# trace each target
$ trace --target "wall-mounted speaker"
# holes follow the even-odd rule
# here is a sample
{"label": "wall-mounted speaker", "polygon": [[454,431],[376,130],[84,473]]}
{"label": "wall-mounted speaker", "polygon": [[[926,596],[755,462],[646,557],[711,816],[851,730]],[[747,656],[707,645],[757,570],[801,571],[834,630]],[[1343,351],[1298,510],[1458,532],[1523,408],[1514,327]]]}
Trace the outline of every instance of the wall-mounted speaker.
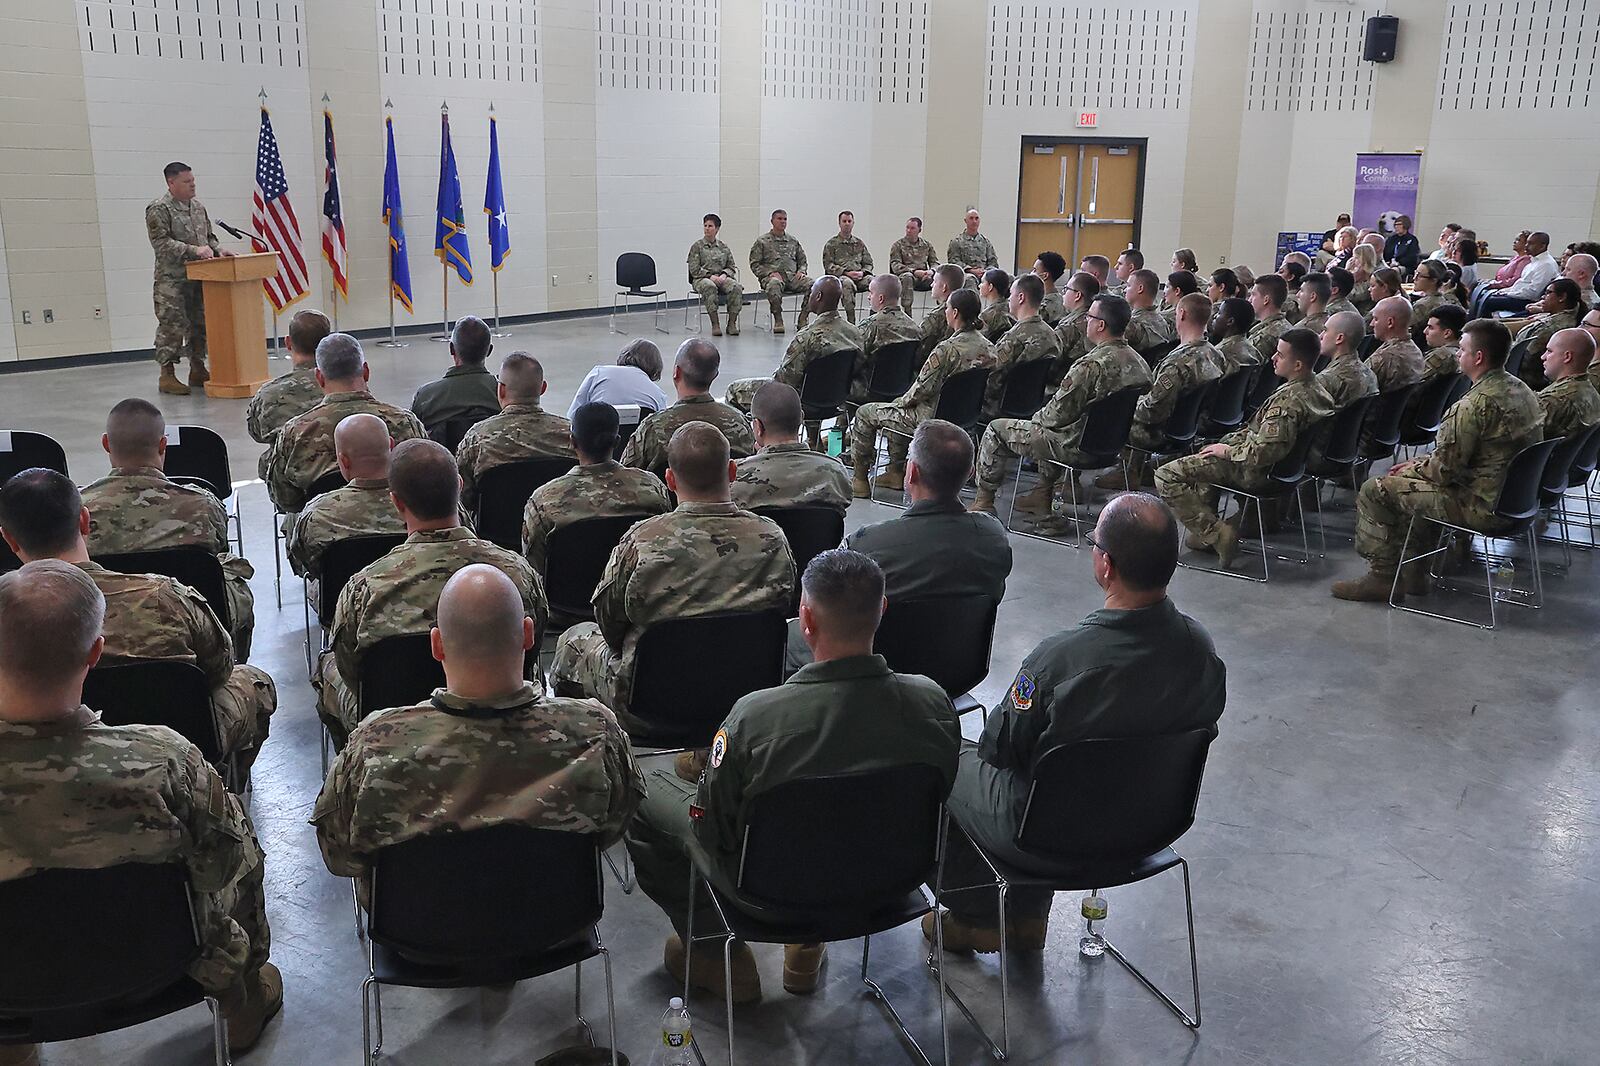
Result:
{"label": "wall-mounted speaker", "polygon": [[1374,16],[1367,20],[1362,59],[1383,64],[1395,60],[1400,18],[1393,16]]}

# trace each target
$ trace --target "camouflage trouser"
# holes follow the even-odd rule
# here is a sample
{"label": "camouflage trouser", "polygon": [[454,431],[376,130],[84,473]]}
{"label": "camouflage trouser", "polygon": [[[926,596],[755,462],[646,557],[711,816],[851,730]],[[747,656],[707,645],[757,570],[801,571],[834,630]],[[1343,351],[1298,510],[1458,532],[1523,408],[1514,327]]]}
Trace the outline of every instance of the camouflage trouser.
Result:
{"label": "camouflage trouser", "polygon": [[858,408],[851,425],[852,457],[857,464],[870,465],[876,456],[876,439],[880,430],[894,430],[906,436],[886,434],[887,449],[891,464],[904,465],[911,435],[930,415],[920,409],[899,407],[894,402],[866,403]]}
{"label": "camouflage trouser", "polygon": [[1068,435],[1048,430],[1030,419],[1000,419],[990,421],[980,442],[976,462],[976,477],[979,487],[993,491],[1003,483],[1007,461],[1016,456],[1031,457],[1039,463],[1039,477],[1047,484],[1053,484],[1060,476],[1060,469],[1047,464],[1046,459],[1078,466],[1086,459],[1072,447],[1072,439]]}
{"label": "camouflage trouser", "polygon": [[864,272],[864,276],[859,282],[842,275],[838,276],[841,288],[841,308],[846,314],[847,319],[853,324],[856,320],[856,295],[867,293],[873,276]]}
{"label": "camouflage trouser", "polygon": [[[762,289],[774,313],[782,313],[782,297],[786,294],[809,293],[813,279],[803,272],[762,279]],[[805,318],[806,312],[803,306],[800,315]]]}
{"label": "camouflage trouser", "polygon": [[967,272],[964,277],[963,287],[975,291],[979,291],[979,281],[977,277]]}
{"label": "camouflage trouser", "polygon": [[240,772],[248,771],[269,733],[270,717],[277,707],[277,696],[273,679],[258,667],[247,665],[237,665],[223,686],[212,693],[212,702],[222,750],[225,755],[237,755]]}
{"label": "camouflage trouser", "polygon": [[[693,290],[701,297],[704,308],[708,315],[716,313],[718,309],[717,300],[719,289],[717,283],[707,278],[698,280],[692,283]],[[730,321],[738,317],[742,308],[743,288],[739,282],[730,278],[723,285],[720,291],[726,294],[726,305]]]}
{"label": "camouflage trouser", "polygon": [[1220,520],[1217,510],[1220,491],[1212,485],[1223,485],[1249,492],[1259,492],[1266,484],[1265,472],[1243,466],[1235,460],[1214,456],[1191,455],[1173,460],[1156,469],[1154,480],[1159,495],[1171,507],[1182,524],[1199,537],[1209,540],[1215,536]]}
{"label": "camouflage trouser", "polygon": [[1166,440],[1166,434],[1164,430],[1164,422],[1152,424],[1139,421],[1135,419],[1130,428],[1129,443],[1135,447],[1148,451],[1152,451],[1162,446]]}
{"label": "camouflage trouser", "polygon": [[340,747],[359,723],[359,708],[355,693],[345,681],[338,669],[333,651],[327,651],[320,656],[318,666],[318,700],[317,705],[319,718],[327,725],[336,742]]}
{"label": "camouflage trouser", "polygon": [[551,678],[557,695],[596,699],[611,709],[624,729],[635,729],[641,724],[618,704],[625,703],[621,674],[621,660],[605,640],[597,624],[586,621],[564,631],[558,639],[551,668]]}
{"label": "camouflage trouser", "polygon": [[223,553],[218,557],[224,572],[226,592],[230,617],[230,635],[233,645],[235,662],[242,662],[248,660],[253,634],[254,617],[253,608],[253,594],[248,583],[254,572],[253,566],[247,560],[229,553]]}
{"label": "camouflage trouser", "polygon": [[773,380],[770,376],[735,380],[730,383],[726,391],[724,402],[749,416],[754,396],[761,385]]}
{"label": "camouflage trouser", "polygon": [[197,923],[200,928],[201,953],[187,968],[188,975],[208,993],[221,997],[226,1009],[230,992],[239,992],[242,978],[255,973],[269,959],[270,933],[265,910],[263,880],[264,860],[226,890],[203,897]]}
{"label": "camouflage trouser", "polygon": [[186,340],[191,366],[204,365],[207,355],[206,333],[200,283],[181,279],[159,278],[154,282],[153,299],[157,323],[154,347],[157,363],[162,366],[174,366],[184,352]]}
{"label": "camouflage trouser", "polygon": [[899,279],[901,283],[901,302],[902,310],[909,316],[912,312],[915,291],[931,291],[933,274],[930,270],[927,280],[917,281],[913,273],[908,271],[900,274]]}
{"label": "camouflage trouser", "polygon": [[[1432,518],[1493,532],[1504,528],[1490,510],[1477,501],[1463,498],[1417,475],[1413,470],[1402,474],[1371,478],[1362,485],[1357,501],[1356,550],[1375,571],[1391,573],[1397,568],[1406,531],[1413,515]],[[1424,550],[1434,545],[1419,545],[1414,538],[1413,549]]]}

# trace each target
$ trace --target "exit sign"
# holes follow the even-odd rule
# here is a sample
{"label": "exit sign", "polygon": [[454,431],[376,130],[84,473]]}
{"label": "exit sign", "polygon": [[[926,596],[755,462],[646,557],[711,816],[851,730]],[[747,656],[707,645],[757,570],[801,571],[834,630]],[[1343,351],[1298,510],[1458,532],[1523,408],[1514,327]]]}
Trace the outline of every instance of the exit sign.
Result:
{"label": "exit sign", "polygon": [[1086,110],[1077,113],[1076,122],[1077,127],[1082,128],[1094,128],[1098,126],[1098,111]]}

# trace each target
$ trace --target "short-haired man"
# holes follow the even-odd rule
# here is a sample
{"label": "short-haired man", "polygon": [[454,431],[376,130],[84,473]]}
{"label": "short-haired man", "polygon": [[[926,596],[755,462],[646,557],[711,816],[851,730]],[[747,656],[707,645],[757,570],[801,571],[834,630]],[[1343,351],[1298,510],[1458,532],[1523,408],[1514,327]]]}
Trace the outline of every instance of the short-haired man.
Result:
{"label": "short-haired man", "polygon": [[201,594],[173,579],[155,574],[124,574],[108,570],[91,561],[85,538],[91,518],[70,478],[55,471],[35,468],[16,474],[0,488],[0,527],[11,550],[24,562],[53,558],[79,566],[106,597],[103,663],[146,661],[183,661],[200,668],[207,680],[222,755],[236,760],[240,774],[247,774],[268,734],[270,718],[278,703],[273,679],[257,667],[234,664],[231,640]]}
{"label": "short-haired man", "polygon": [[1340,267],[1331,267],[1325,273],[1330,285],[1329,299],[1324,307],[1324,312],[1329,315],[1344,311],[1353,311],[1361,313],[1352,298],[1356,284],[1353,272]]}
{"label": "short-haired man", "polygon": [[1444,304],[1431,311],[1423,331],[1426,347],[1421,383],[1426,383],[1440,376],[1453,375],[1460,372],[1456,357],[1461,333],[1470,317],[1467,309],[1457,304]]}
{"label": "short-haired man", "polygon": [[1126,289],[1126,298],[1133,315],[1123,336],[1127,344],[1142,355],[1173,340],[1175,335],[1157,307],[1161,286],[1159,276],[1152,271],[1141,268],[1130,273]]}
{"label": "short-haired man", "polygon": [[839,232],[825,243],[823,254],[825,274],[839,278],[842,305],[850,325],[856,323],[856,294],[866,290],[873,275],[874,264],[871,254],[864,241],[853,235],[854,213],[848,210],[838,213]]}
{"label": "short-haired man", "polygon": [[1106,288],[1111,270],[1111,261],[1103,255],[1091,254],[1083,257],[1078,270],[1089,274],[1096,280],[1102,291]]}
{"label": "short-haired man", "polygon": [[850,480],[838,460],[812,448],[800,438],[803,411],[797,389],[781,381],[765,381],[752,399],[752,426],[758,449],[755,455],[736,461],[736,473],[731,492],[734,504],[745,509],[820,506],[845,514],[851,502]]}
{"label": "short-haired man", "polygon": [[228,518],[222,503],[206,489],[180,484],[167,478],[163,468],[168,442],[163,412],[147,401],[131,397],[112,407],[101,442],[111,461],[110,474],[84,487],[81,496],[92,517],[87,543],[92,556],[199,546],[215,552],[223,571],[229,618],[225,620],[239,662],[247,661],[253,632],[253,595],[248,583],[255,571],[248,561],[229,552]]}
{"label": "short-haired man", "polygon": [[1549,251],[1550,238],[1547,232],[1537,231],[1530,234],[1527,241],[1527,253],[1531,258],[1518,277],[1507,286],[1488,293],[1478,305],[1477,312],[1480,316],[1489,317],[1500,311],[1510,311],[1520,314],[1527,310],[1528,305],[1542,296],[1550,282],[1556,279],[1560,273],[1560,267]]}
{"label": "short-haired man", "polygon": [[[946,307],[950,294],[964,287],[963,280],[965,276],[958,265],[946,263],[935,269],[931,293],[933,304],[925,315],[919,326],[919,359],[924,362],[937,346],[952,335]],[[974,284],[971,288],[976,296],[977,288]]]}
{"label": "short-haired man", "polygon": [[369,905],[373,858],[383,849],[429,834],[516,825],[598,837],[603,848],[616,843],[644,796],[644,781],[627,737],[610,711],[597,702],[546,696],[539,681],[524,680],[524,657],[535,650],[540,635],[516,585],[496,567],[475,563],[458,570],[443,584],[430,637],[432,656],[443,666],[446,685],[415,705],[382,710],[367,718],[351,735],[320,790],[311,819],[327,867],[335,876],[357,878],[362,902]]}
{"label": "short-haired man", "polygon": [[730,485],[735,473],[726,437],[708,422],[689,422],[674,433],[670,441],[666,485],[679,499],[675,510],[634,524],[613,550],[592,599],[596,621],[566,629],[557,643],[551,674],[558,694],[596,698],[607,705],[630,732],[648,726],[629,712],[637,645],[645,630],[664,621],[724,613],[787,609],[795,580],[793,557],[781,528],[773,521],[741,509],[731,500]]}
{"label": "short-haired man", "polygon": [[1300,315],[1299,325],[1316,333],[1321,333],[1330,316],[1327,307],[1331,300],[1332,290],[1331,279],[1325,274],[1308,275],[1302,280],[1298,296]]}
{"label": "short-haired man", "polygon": [[1255,322],[1248,334],[1250,342],[1256,349],[1261,364],[1269,363],[1277,348],[1277,341],[1291,326],[1282,311],[1282,306],[1287,297],[1287,287],[1282,278],[1275,274],[1266,274],[1255,280],[1250,287],[1248,299],[1255,316]]}
{"label": "short-haired man", "polygon": [[413,398],[411,410],[424,425],[430,438],[451,446],[448,427],[452,424],[475,423],[499,412],[495,380],[485,363],[493,348],[491,329],[480,317],[468,315],[456,320],[449,343],[452,365],[441,378],[420,387]]}
{"label": "short-haired man", "polygon": [[1360,346],[1366,334],[1360,316],[1354,312],[1341,312],[1328,318],[1320,334],[1320,355],[1328,360],[1327,365],[1316,373],[1316,380],[1327,391],[1336,412],[1365,397],[1378,395],[1380,387],[1373,369],[1359,355]]}
{"label": "short-haired man", "polygon": [[[332,331],[327,315],[306,307],[291,316],[284,342],[291,361],[291,371],[264,384],[250,402],[247,409],[246,426],[251,438],[261,444],[271,445],[288,420],[309,410],[321,401],[323,393],[316,379],[315,347]],[[266,478],[268,450],[263,450],[258,461],[259,477]]]}
{"label": "short-haired man", "polygon": [[1384,298],[1374,306],[1371,318],[1371,331],[1381,344],[1368,357],[1368,364],[1376,376],[1381,392],[1388,392],[1419,382],[1422,376],[1423,360],[1421,351],[1411,338],[1411,310],[1409,302],[1402,296]]}
{"label": "short-haired man", "polygon": [[1085,321],[1093,301],[1101,292],[1101,284],[1092,273],[1080,270],[1072,275],[1065,287],[1062,297],[1065,310],[1055,327],[1060,350],[1057,362],[1047,378],[1047,385],[1053,389],[1058,386],[1072,365],[1092,347],[1085,333]]}
{"label": "short-haired man", "polygon": [[1547,286],[1542,299],[1529,305],[1528,310],[1534,317],[1515,334],[1514,344],[1527,342],[1518,376],[1533,389],[1540,389],[1547,383],[1542,371],[1541,358],[1550,339],[1557,331],[1577,326],[1584,311],[1578,286],[1570,279],[1558,278]]}
{"label": "short-haired man", "polygon": [[1065,258],[1055,251],[1040,252],[1032,267],[1032,273],[1039,277],[1044,287],[1044,297],[1040,305],[1039,316],[1053,329],[1065,314],[1066,309],[1059,289],[1062,277],[1066,274]]}
{"label": "short-haired man", "polygon": [[406,525],[390,499],[388,476],[389,454],[394,445],[386,425],[375,415],[362,413],[348,416],[336,427],[334,437],[340,472],[347,484],[311,500],[287,530],[285,549],[292,571],[310,581],[309,598],[316,603],[324,553],[335,544],[357,536],[406,533]]}
{"label": "short-haired man", "polygon": [[1046,359],[1053,365],[1060,355],[1060,343],[1055,331],[1041,316],[1040,310],[1045,294],[1045,283],[1035,274],[1023,274],[1014,281],[1010,294],[1008,309],[1014,323],[994,345],[995,362],[986,385],[983,416],[991,419],[999,416],[1002,402],[1011,374],[1022,365]]}
{"label": "short-haired man", "polygon": [[[883,573],[868,556],[840,547],[814,557],[803,575],[799,623],[812,660],[780,686],[746,695],[735,704],[713,740],[710,755],[697,787],[664,768],[650,772],[648,796],[625,836],[642,890],[660,905],[677,931],[666,943],[665,968],[677,982],[720,993],[724,979],[722,954],[699,945],[691,956],[681,936],[692,905],[696,929],[718,928],[715,913],[701,893],[690,894],[688,843],[693,840],[710,858],[710,879],[724,892],[736,890],[744,830],[753,798],[800,776],[853,773],[909,765],[929,765],[941,775],[944,794],[954,780],[960,721],[943,690],[923,676],[896,674],[873,649],[874,636],[885,605]],[[824,944],[786,944],[783,987],[794,995],[814,992],[824,957]],[[753,1002],[761,997],[759,974],[749,946],[739,941],[731,944],[731,972],[726,975],[735,1002]]]}
{"label": "short-haired man", "polygon": [[850,398],[858,406],[869,399],[868,389],[874,363],[879,351],[889,345],[921,340],[921,332],[918,324],[904,309],[902,281],[892,273],[876,275],[869,286],[869,304],[871,312],[859,326],[862,355],[852,376]]}
{"label": "short-haired man", "polygon": [[986,270],[1000,266],[992,242],[980,232],[980,215],[974,207],[965,213],[963,231],[951,239],[947,248],[946,262],[960,267],[966,276],[963,280],[964,287],[976,289]]}
{"label": "short-haired man", "polygon": [[1368,573],[1359,578],[1335,582],[1331,591],[1335,598],[1365,602],[1389,602],[1392,592],[1396,601],[1427,590],[1427,572],[1413,564],[1397,587],[1396,577],[1405,533],[1413,516],[1436,517],[1492,533],[1501,526],[1492,512],[1509,464],[1518,452],[1543,438],[1543,416],[1533,390],[1503,369],[1512,341],[1504,325],[1481,318],[1468,324],[1463,331],[1458,356],[1461,369],[1474,386],[1446,411],[1433,452],[1421,459],[1397,464],[1384,476],[1371,478],[1362,485],[1357,501],[1356,551],[1368,562]]}
{"label": "short-haired man", "polygon": [[729,248],[718,236],[723,221],[714,212],[703,215],[703,238],[694,242],[688,252],[687,267],[691,288],[700,297],[711,324],[711,336],[723,336],[718,307],[719,294],[726,302],[728,311],[728,336],[739,336],[739,317],[742,306],[743,288],[738,279],[736,262]]}
{"label": "short-haired man", "polygon": [[523,558],[477,536],[460,524],[459,501],[460,482],[453,457],[442,445],[424,439],[399,443],[390,454],[389,493],[409,535],[403,543],[355,575],[339,594],[330,635],[332,650],[324,654],[319,665],[320,684],[319,713],[340,745],[362,718],[357,699],[362,655],[382,639],[427,633],[434,621],[441,588],[452,574],[471,563],[487,563],[505,572],[518,588],[525,609],[542,631],[549,611],[542,581]]}
{"label": "short-haired man", "polygon": [[[1222,521],[1217,512],[1220,485],[1254,492],[1264,487],[1271,467],[1292,450],[1300,435],[1333,414],[1332,400],[1313,374],[1320,347],[1318,336],[1303,328],[1290,328],[1279,339],[1271,370],[1285,381],[1255,413],[1248,425],[1191,455],[1173,460],[1156,469],[1155,482],[1159,493],[1189,531],[1185,542],[1192,550],[1216,552],[1224,569],[1237,557],[1239,532],[1235,523]],[[1282,281],[1275,274],[1260,279]]]}
{"label": "short-haired man", "polygon": [[[749,256],[753,278],[767,298],[773,319],[773,332],[781,335],[784,331],[782,298],[785,294],[806,293],[811,289],[812,280],[808,274],[806,254],[799,241],[787,233],[788,215],[780,208],[770,215],[771,229],[753,242]],[[797,330],[804,327],[810,310],[803,305],[796,324]]]}
{"label": "short-haired man", "polygon": [[914,291],[929,291],[933,288],[934,272],[940,264],[934,246],[922,237],[923,220],[914,216],[907,219],[904,237],[895,241],[890,250],[890,273],[897,277],[901,285],[901,309],[908,317],[912,311]]}
{"label": "short-haired man", "polygon": [[[184,395],[208,381],[207,340],[200,282],[187,278],[187,262],[234,254],[220,246],[205,207],[195,198],[196,182],[189,164],[174,161],[163,169],[167,192],[147,205],[145,212],[147,235],[155,254],[154,305],[158,325],[153,345],[160,372],[158,388],[161,393]],[[174,375],[177,362],[186,351],[190,363],[187,386]]]}
{"label": "short-haired man", "polygon": [[[0,795],[5,797],[6,816],[0,820],[0,880],[9,881],[54,868],[102,869],[130,862],[179,865],[188,876],[199,948],[186,973],[209,995],[217,997],[227,1022],[229,1051],[238,1055],[255,1045],[266,1023],[282,1008],[282,977],[268,958],[270,939],[262,887],[263,856],[249,817],[196,747],[166,728],[140,725],[108,726],[81,701],[86,674],[102,658],[104,599],[89,576],[76,565],[52,559],[33,562],[0,577]],[[37,1064],[37,1046],[23,1045],[8,1061]]]}
{"label": "short-haired man", "polygon": [[[817,279],[813,284],[808,299],[808,306],[814,317],[809,324],[798,330],[787,346],[783,359],[770,377],[740,379],[729,384],[725,397],[726,403],[748,415],[755,392],[769,381],[782,382],[798,390],[804,382],[807,370],[813,361],[835,352],[847,350],[860,351],[863,343],[860,332],[840,315],[839,310],[843,290],[849,279],[829,274]],[[820,420],[810,424],[812,444],[816,445],[820,438]]]}
{"label": "short-haired man", "polygon": [[1587,375],[1595,356],[1596,346],[1594,339],[1581,328],[1567,328],[1559,331],[1551,338],[1542,355],[1544,375],[1550,383],[1536,395],[1544,418],[1544,439],[1570,437],[1600,423],[1600,394]]}
{"label": "short-haired man", "polygon": [[1086,460],[1077,450],[1091,403],[1127,388],[1148,388],[1151,379],[1148,363],[1125,342],[1124,335],[1132,314],[1126,301],[1119,297],[1103,294],[1096,297],[1085,319],[1084,335],[1093,348],[1071,366],[1050,400],[1030,419],[995,418],[985,430],[977,455],[977,491],[970,510],[995,511],[995,494],[1004,479],[1006,464],[1013,455],[1035,458],[1040,468],[1040,484],[1031,493],[1017,498],[1015,506],[1029,510],[1050,510],[1059,469],[1048,464],[1049,459],[1080,467]]}
{"label": "short-haired man", "polygon": [[384,421],[396,442],[427,436],[424,427],[413,413],[373,398],[368,386],[370,371],[359,341],[347,334],[333,332],[317,345],[317,381],[324,394],[319,405],[287,422],[269,450],[267,465],[267,491],[276,509],[287,514],[300,512],[310,497],[313,484],[339,468],[333,439],[335,427],[345,418],[356,413],[372,413]]}
{"label": "short-haired man", "polygon": [[1106,292],[1126,299],[1126,293],[1131,276],[1135,271],[1145,268],[1145,257],[1139,249],[1129,248],[1119,253],[1114,270],[1114,279],[1104,286]]}
{"label": "short-haired man", "polygon": [[629,515],[645,518],[672,510],[664,483],[651,472],[624,466],[612,458],[621,425],[616,409],[607,403],[591,402],[578,407],[570,423],[571,443],[578,461],[573,469],[534,490],[523,512],[522,550],[529,563],[543,577],[547,572],[547,542],[554,531],[581,520]]}
{"label": "short-haired man", "polygon": [[1594,284],[1597,272],[1600,272],[1600,261],[1593,255],[1583,252],[1576,252],[1569,256],[1563,269],[1563,276],[1577,284],[1580,291],[1580,304],[1583,309],[1600,306],[1600,295],[1597,295]]}
{"label": "short-haired man", "polygon": [[692,421],[701,421],[716,426],[728,440],[734,458],[752,455],[756,447],[745,415],[735,408],[712,398],[710,390],[720,370],[721,354],[710,341],[700,338],[689,338],[679,346],[674,361],[672,379],[677,399],[673,405],[644,419],[629,439],[621,457],[621,464],[646,470],[662,479],[667,468],[669,441],[677,429]]}
{"label": "short-haired man", "polygon": [[[989,854],[1027,869],[1031,859],[1014,844],[1039,759],[1060,745],[1088,739],[1154,737],[1206,728],[1214,738],[1226,701],[1226,669],[1203,625],[1177,610],[1166,592],[1177,563],[1179,528],[1170,509],[1152,494],[1130,493],[1111,500],[1101,513],[1090,541],[1094,579],[1105,594],[1103,606],[1072,627],[1046,638],[1025,657],[1011,687],[987,718],[979,742],[962,741],[957,779],[946,805],[961,831],[952,830],[946,844],[945,886],[985,885],[993,879],[982,859],[972,852],[969,838]],[[945,950],[991,952],[999,950],[1001,934],[996,891],[991,888],[943,893]],[[1053,892],[1014,886],[1007,894],[1007,946],[1036,952],[1043,949]],[[933,941],[934,915],[923,920],[924,936]]]}
{"label": "short-haired man", "polygon": [[[878,432],[886,432],[889,467],[873,482],[879,487],[899,492],[903,487],[906,447],[917,426],[933,416],[942,389],[952,376],[970,369],[994,366],[994,348],[980,330],[978,293],[965,288],[949,293],[945,303],[945,314],[951,335],[936,346],[905,393],[892,401],[862,404],[852,423],[852,492],[858,498],[871,499],[868,472],[876,455]],[[939,285],[946,284],[942,266]]]}
{"label": "short-haired man", "polygon": [[1437,247],[1423,262],[1432,261],[1444,262],[1448,259],[1449,253],[1462,229],[1459,223],[1449,222],[1442,229],[1437,240]]}
{"label": "short-haired man", "polygon": [[542,410],[541,399],[548,387],[542,362],[526,351],[516,351],[507,356],[499,368],[496,390],[499,413],[479,421],[469,429],[455,450],[462,483],[462,506],[471,513],[478,503],[479,484],[488,471],[510,463],[546,458],[576,460],[570,444],[570,424],[565,417]]}
{"label": "short-haired man", "polygon": [[1239,297],[1227,297],[1213,301],[1213,312],[1207,331],[1208,340],[1216,347],[1222,359],[1223,377],[1240,369],[1261,365],[1259,353],[1249,339],[1249,333],[1254,323],[1254,311],[1249,301]]}

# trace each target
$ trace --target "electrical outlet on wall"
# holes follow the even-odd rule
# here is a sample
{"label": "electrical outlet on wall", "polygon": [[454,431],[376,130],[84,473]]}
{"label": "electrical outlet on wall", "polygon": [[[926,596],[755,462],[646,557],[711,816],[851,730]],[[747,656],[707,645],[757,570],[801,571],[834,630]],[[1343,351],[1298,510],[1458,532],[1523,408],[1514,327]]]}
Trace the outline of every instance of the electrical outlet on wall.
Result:
{"label": "electrical outlet on wall", "polygon": [[21,321],[23,325],[32,325],[32,313],[28,310],[21,310]]}
{"label": "electrical outlet on wall", "polygon": [[54,322],[54,317],[52,309],[47,308],[43,310],[43,323],[50,324]]}
{"label": "electrical outlet on wall", "polygon": [[592,284],[595,280],[595,276],[591,271],[588,275],[588,282]]}
{"label": "electrical outlet on wall", "polygon": [[1219,256],[1218,260],[1219,266],[1226,266],[1227,260],[1225,256]]}
{"label": "electrical outlet on wall", "polygon": [[557,287],[559,283],[559,275],[555,274],[552,274],[550,283],[552,287]]}
{"label": "electrical outlet on wall", "polygon": [[93,310],[93,317],[98,320],[104,318],[104,313],[103,308],[95,307]]}

